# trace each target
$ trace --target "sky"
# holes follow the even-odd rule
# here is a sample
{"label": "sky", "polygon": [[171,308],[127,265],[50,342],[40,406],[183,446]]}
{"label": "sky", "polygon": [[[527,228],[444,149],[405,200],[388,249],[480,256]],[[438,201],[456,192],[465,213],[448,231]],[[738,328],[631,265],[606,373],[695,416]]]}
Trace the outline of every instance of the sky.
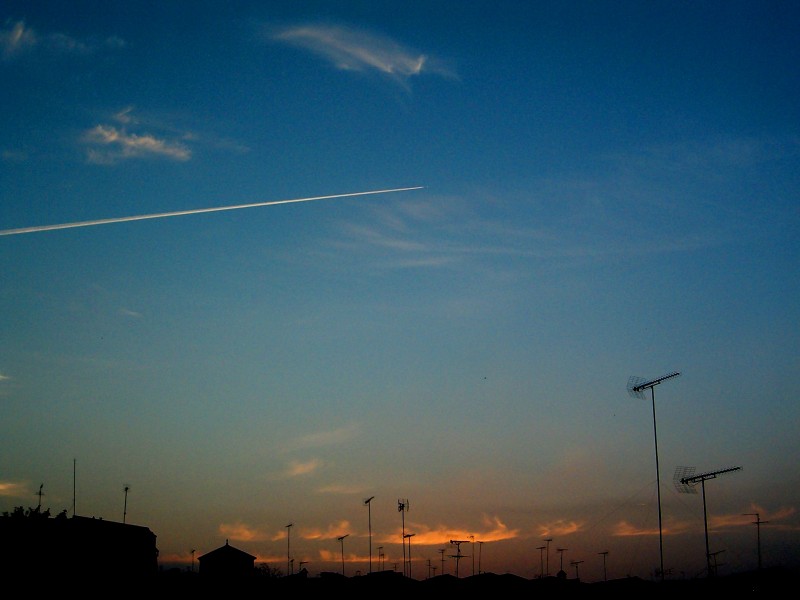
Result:
{"label": "sky", "polygon": [[[200,556],[228,542],[282,573],[394,569],[417,579],[441,574],[510,573],[529,578],[560,571],[589,582],[622,577],[704,577],[708,550],[720,575],[771,567],[800,564],[800,301],[800,4],[787,1],[345,1],[53,2],[5,0],[0,15],[0,513],[22,505],[144,526],[156,534],[161,568],[192,568]],[[637,395],[628,385],[675,374]],[[703,475],[691,485],[675,486],[676,473]]]}

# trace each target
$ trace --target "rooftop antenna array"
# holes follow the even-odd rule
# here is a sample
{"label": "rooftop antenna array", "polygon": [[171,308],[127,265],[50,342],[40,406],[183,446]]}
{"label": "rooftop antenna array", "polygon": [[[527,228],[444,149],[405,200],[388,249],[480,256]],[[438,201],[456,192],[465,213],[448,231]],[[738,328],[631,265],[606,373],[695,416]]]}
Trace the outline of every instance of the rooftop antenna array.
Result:
{"label": "rooftop antenna array", "polygon": [[644,398],[644,391],[650,388],[651,394],[653,417],[653,424],[655,448],[655,456],[657,483],[658,515],[659,531],[660,577],[663,582],[664,578],[662,514],[659,467],[657,434],[654,387],[664,381],[680,375],[680,372],[673,372],[658,378],[649,380],[634,376],[629,377],[627,388],[630,395],[636,398]]}
{"label": "rooftop antenna array", "polygon": [[404,516],[405,512],[409,510],[409,503],[408,499],[398,499],[398,510],[401,514],[402,524],[402,538],[401,538],[403,550],[403,574],[407,576],[407,561],[406,557],[405,534]]}
{"label": "rooftop antenna array", "polygon": [[460,546],[462,543],[466,543],[470,540],[450,540],[450,544],[455,545],[457,549],[456,555],[450,555],[449,557],[455,559],[456,568],[455,569],[455,575],[457,579],[459,575],[459,562],[461,558],[466,557],[461,552]]}
{"label": "rooftop antenna array", "polygon": [[702,490],[704,521],[705,544],[707,568],[707,576],[710,577],[716,572],[716,567],[712,567],[712,556],[709,550],[707,511],[705,492],[705,481],[716,478],[720,475],[726,473],[741,470],[742,467],[733,467],[705,473],[694,475],[695,467],[682,467],[680,466],[676,468],[673,479],[677,491],[681,493],[697,493],[696,484],[700,481]]}

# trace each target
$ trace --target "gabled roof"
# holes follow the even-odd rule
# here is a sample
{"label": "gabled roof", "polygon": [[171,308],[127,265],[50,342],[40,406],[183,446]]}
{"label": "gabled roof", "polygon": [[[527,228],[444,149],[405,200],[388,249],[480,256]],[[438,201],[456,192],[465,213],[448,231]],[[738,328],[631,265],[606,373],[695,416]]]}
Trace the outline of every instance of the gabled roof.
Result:
{"label": "gabled roof", "polygon": [[255,561],[257,557],[229,545],[228,540],[226,540],[225,545],[209,552],[199,557],[198,560],[201,561],[205,558],[209,557],[222,558],[226,558],[237,557],[241,559],[246,558]]}

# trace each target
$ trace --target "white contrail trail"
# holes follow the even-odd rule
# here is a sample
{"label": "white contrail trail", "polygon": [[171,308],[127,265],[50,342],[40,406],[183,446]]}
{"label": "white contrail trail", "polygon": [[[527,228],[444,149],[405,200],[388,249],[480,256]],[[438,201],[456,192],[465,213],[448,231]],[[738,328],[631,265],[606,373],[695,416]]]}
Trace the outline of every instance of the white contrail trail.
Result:
{"label": "white contrail trail", "polygon": [[102,219],[69,223],[0,230],[0,236],[29,233],[61,229],[91,226],[113,223],[178,216],[193,214],[231,210],[310,201],[396,192],[423,189],[424,186],[411,187],[350,193],[293,199],[273,201],[209,208],[184,210],[162,213],[123,217]]}

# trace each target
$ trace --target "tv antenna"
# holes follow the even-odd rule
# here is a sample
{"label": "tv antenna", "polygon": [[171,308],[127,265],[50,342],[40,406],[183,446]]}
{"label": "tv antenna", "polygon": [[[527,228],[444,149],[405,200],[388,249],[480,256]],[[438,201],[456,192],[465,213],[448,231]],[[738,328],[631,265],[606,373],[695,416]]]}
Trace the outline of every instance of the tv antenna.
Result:
{"label": "tv antenna", "polygon": [[363,501],[368,509],[368,521],[369,543],[369,573],[372,573],[372,541],[371,518],[371,501],[375,498],[372,496]]}
{"label": "tv antenna", "polygon": [[127,507],[127,501],[128,493],[130,489],[130,485],[128,484],[124,484],[124,504],[123,519],[123,523],[124,525],[126,521]]}
{"label": "tv antenna", "polygon": [[450,540],[450,544],[455,545],[457,549],[456,555],[450,555],[449,557],[455,559],[456,566],[455,573],[457,579],[459,575],[459,563],[460,559],[466,556],[461,553],[460,545],[463,543],[468,543],[470,540]]}
{"label": "tv antenna", "polygon": [[408,564],[407,573],[409,578],[411,578],[412,565],[411,554],[411,537],[415,536],[415,533],[404,534],[404,545],[407,538],[408,542]]}
{"label": "tv antenna", "polygon": [[575,567],[576,576],[576,580],[580,580],[579,576],[578,565],[585,561],[581,560],[574,560],[569,563]]}
{"label": "tv antenna", "polygon": [[349,536],[349,534],[345,534],[336,538],[340,542],[341,546],[341,550],[342,570],[342,574],[344,577],[345,573],[344,550],[343,547],[344,539]]}
{"label": "tv antenna", "polygon": [[286,525],[287,533],[287,573],[291,575],[293,572],[293,565],[291,560],[290,545],[290,534],[291,528],[294,524],[293,522]]}
{"label": "tv antenna", "polygon": [[409,510],[409,503],[408,499],[398,499],[398,510],[401,514],[402,524],[402,536],[401,540],[403,549],[403,574],[407,576],[407,566],[405,540],[405,535],[404,516],[405,512]]}
{"label": "tv antenna", "polygon": [[660,578],[664,581],[663,544],[662,515],[658,451],[654,387],[664,381],[680,375],[680,372],[673,372],[658,378],[649,380],[635,376],[630,377],[628,383],[627,388],[630,395],[637,398],[644,398],[644,391],[650,388],[651,394],[653,417],[653,424],[655,448],[655,457],[657,481],[658,518],[659,528]]}
{"label": "tv antenna", "polygon": [[764,524],[769,522],[760,520],[760,514],[756,512],[757,513],[744,513],[743,516],[756,516],[756,521],[751,522],[757,526],[757,537],[758,567],[759,572],[762,567],[761,553],[760,530],[760,525]]}
{"label": "tv antenna", "polygon": [[38,496],[38,501],[37,512],[41,511],[42,502],[43,490],[43,482],[40,486],[38,491],[36,495]]}
{"label": "tv antenna", "polygon": [[194,573],[195,555],[196,549],[192,548],[190,551],[191,557],[191,572]]}
{"label": "tv antenna", "polygon": [[549,546],[550,544],[553,540],[553,538],[546,538],[543,540],[546,544],[546,570],[545,575],[549,577],[550,573],[549,572]]}
{"label": "tv antenna", "polygon": [[712,555],[709,550],[707,511],[705,493],[705,481],[716,478],[720,475],[726,473],[741,470],[742,467],[733,467],[705,473],[694,475],[695,467],[680,467],[679,465],[676,469],[673,479],[678,492],[685,493],[697,493],[695,485],[700,481],[702,490],[704,519],[705,545],[707,568],[707,576],[710,577],[716,573],[716,560],[712,569]]}

